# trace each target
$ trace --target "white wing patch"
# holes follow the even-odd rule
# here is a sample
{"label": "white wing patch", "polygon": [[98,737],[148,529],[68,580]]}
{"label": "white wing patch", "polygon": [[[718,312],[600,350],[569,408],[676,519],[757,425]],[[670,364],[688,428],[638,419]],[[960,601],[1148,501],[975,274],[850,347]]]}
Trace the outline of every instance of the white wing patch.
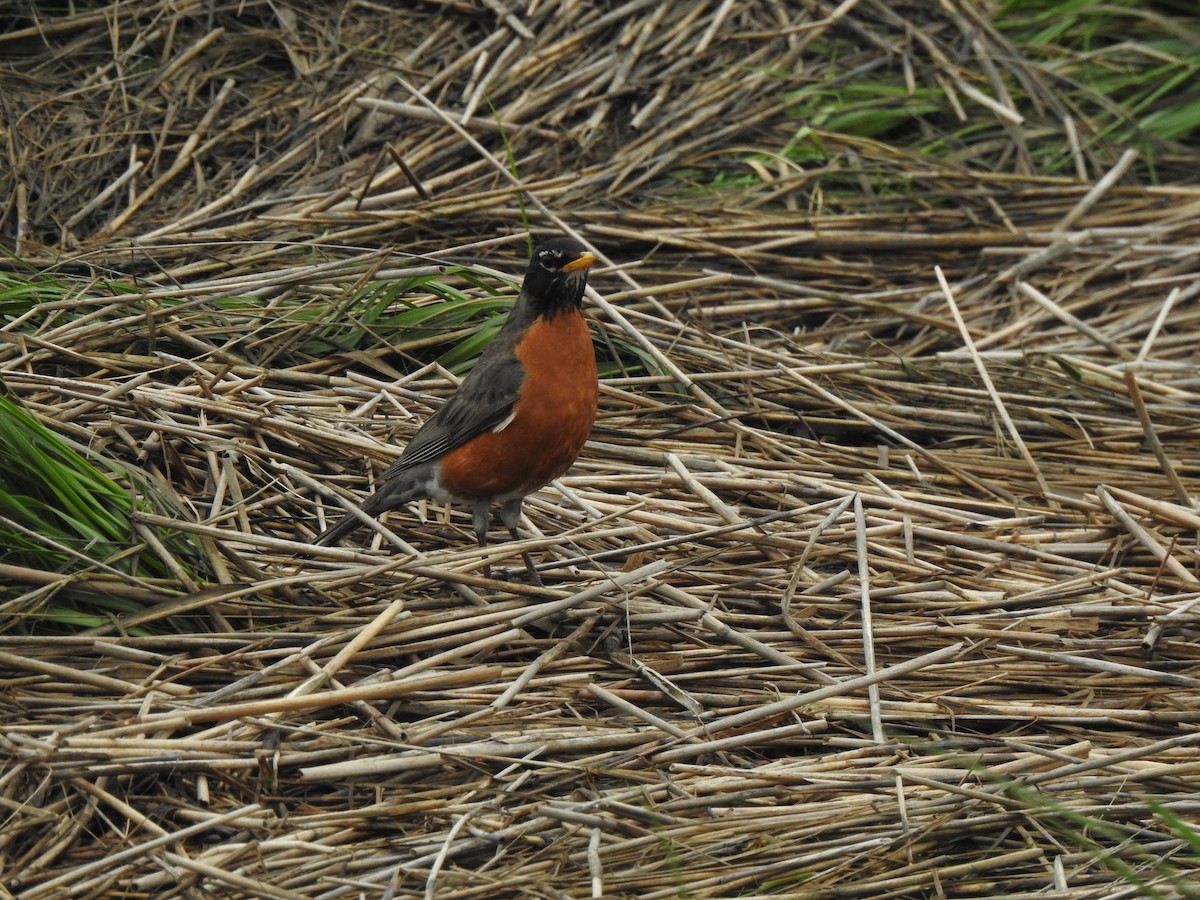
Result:
{"label": "white wing patch", "polygon": [[515,416],[515,408],[511,413],[491,429],[492,432],[499,432],[504,430],[513,420]]}

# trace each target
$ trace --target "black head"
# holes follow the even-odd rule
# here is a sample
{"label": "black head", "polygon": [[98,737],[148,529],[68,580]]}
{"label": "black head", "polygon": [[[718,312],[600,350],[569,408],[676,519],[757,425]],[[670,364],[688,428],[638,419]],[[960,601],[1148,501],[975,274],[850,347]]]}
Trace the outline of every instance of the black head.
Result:
{"label": "black head", "polygon": [[524,280],[523,291],[528,297],[535,311],[542,315],[552,315],[556,313],[580,308],[587,279],[587,270],[597,258],[579,242],[566,236],[545,241],[535,249]]}

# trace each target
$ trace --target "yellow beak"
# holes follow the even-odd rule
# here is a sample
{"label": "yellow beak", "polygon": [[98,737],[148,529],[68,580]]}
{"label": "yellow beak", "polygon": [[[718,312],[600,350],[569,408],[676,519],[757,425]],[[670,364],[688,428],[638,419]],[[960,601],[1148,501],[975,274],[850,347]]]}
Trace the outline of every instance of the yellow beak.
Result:
{"label": "yellow beak", "polygon": [[588,268],[596,262],[597,258],[594,254],[588,251],[584,251],[575,259],[565,264],[561,267],[561,271],[566,272],[572,272]]}

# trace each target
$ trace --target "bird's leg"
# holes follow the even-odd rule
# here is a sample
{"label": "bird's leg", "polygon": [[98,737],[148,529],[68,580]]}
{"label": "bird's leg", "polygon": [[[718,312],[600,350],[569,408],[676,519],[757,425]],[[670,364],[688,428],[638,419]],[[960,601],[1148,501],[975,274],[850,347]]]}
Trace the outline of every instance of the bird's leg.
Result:
{"label": "bird's leg", "polygon": [[[473,510],[473,526],[479,547],[484,549],[487,545],[487,535],[490,516],[490,502],[487,497],[476,501]],[[489,579],[492,577],[490,564],[485,562],[483,569],[484,576]]]}
{"label": "bird's leg", "polygon": [[[500,516],[503,523],[509,530],[512,539],[519,540],[517,525],[521,515],[523,498],[519,497],[505,502],[501,507]],[[532,583],[538,586],[542,586],[543,582],[534,565],[528,551],[520,551]]]}

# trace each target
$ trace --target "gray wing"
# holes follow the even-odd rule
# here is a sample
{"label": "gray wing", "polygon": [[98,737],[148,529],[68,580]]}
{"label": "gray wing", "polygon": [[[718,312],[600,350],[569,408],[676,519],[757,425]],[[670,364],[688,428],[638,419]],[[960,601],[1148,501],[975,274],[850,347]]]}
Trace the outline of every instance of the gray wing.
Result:
{"label": "gray wing", "polygon": [[406,447],[402,456],[385,471],[383,479],[388,479],[410,468],[436,460],[457,447],[502,423],[512,412],[518,399],[524,374],[523,366],[512,350],[514,343],[511,330],[505,327],[485,350],[456,393],[439,408],[420,428]]}

